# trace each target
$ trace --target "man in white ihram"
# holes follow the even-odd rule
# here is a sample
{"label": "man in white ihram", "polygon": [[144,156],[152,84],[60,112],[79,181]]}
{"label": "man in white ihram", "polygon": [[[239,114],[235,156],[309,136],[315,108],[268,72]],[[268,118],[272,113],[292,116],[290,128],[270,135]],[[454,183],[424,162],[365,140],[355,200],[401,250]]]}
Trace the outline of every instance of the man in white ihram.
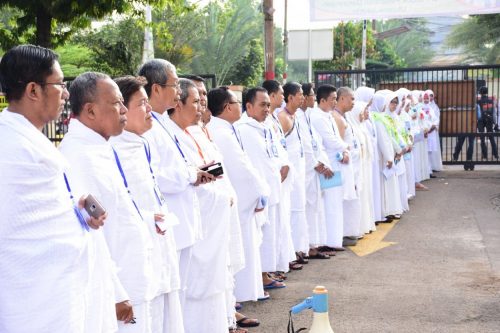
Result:
{"label": "man in white ihram", "polygon": [[[24,333],[29,332],[59,333],[70,332],[80,333],[84,331],[85,315],[85,295],[88,285],[89,258],[88,249],[90,239],[88,230],[102,226],[104,219],[84,221],[75,209],[76,203],[72,198],[63,178],[69,164],[41,131],[48,122],[58,118],[69,95],[63,80],[63,75],[55,53],[48,49],[31,45],[22,45],[9,50],[0,61],[0,81],[10,106],[0,113],[0,174],[0,211],[3,221],[0,226],[0,312],[0,332]],[[77,204],[82,207],[83,199]]]}
{"label": "man in white ihram", "polygon": [[[108,248],[112,261],[116,266],[117,282],[114,278],[114,298],[110,297],[113,293],[106,289],[102,291],[97,290],[90,294],[90,302],[101,302],[107,311],[92,308],[88,318],[89,327],[86,332],[108,332],[115,331],[107,326],[111,319],[110,306],[115,309],[119,332],[149,332],[150,320],[147,312],[152,298],[150,294],[153,268],[152,263],[152,241],[147,224],[130,193],[120,158],[108,141],[110,137],[121,134],[126,124],[126,109],[119,87],[106,74],[87,72],[77,77],[72,83],[70,90],[70,101],[74,118],[71,121],[67,133],[61,143],[60,149],[72,166],[67,176],[75,180],[75,193],[91,193],[99,200],[108,213],[107,224],[102,233],[97,231],[95,237],[104,237],[105,244],[101,243],[103,251]],[[92,281],[104,283],[112,277],[107,271],[111,268],[109,259],[95,266],[91,276]],[[100,253],[96,253],[96,260],[101,260]],[[90,330],[91,324],[96,327]]]}

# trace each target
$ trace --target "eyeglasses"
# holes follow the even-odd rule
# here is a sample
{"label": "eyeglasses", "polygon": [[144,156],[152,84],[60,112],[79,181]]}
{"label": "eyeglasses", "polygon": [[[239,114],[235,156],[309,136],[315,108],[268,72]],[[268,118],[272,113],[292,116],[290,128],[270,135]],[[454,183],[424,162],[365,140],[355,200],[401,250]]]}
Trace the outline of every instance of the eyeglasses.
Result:
{"label": "eyeglasses", "polygon": [[38,84],[42,86],[47,85],[56,85],[60,86],[63,90],[66,89],[67,89],[68,83],[66,82],[35,82]]}
{"label": "eyeglasses", "polygon": [[157,83],[155,83],[163,87],[171,87],[180,88],[180,84],[177,82],[178,83],[171,84],[163,83],[165,84]]}

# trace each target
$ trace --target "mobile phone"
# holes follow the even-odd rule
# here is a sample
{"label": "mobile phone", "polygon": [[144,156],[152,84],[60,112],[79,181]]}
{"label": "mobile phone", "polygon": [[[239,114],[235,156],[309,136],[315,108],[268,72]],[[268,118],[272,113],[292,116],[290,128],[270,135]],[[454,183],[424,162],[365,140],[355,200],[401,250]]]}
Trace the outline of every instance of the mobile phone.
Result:
{"label": "mobile phone", "polygon": [[97,219],[98,218],[106,212],[106,211],[100,203],[92,194],[88,194],[88,195],[85,200],[85,204],[84,207],[87,213],[91,216]]}
{"label": "mobile phone", "polygon": [[224,173],[222,165],[220,162],[218,162],[202,168],[200,169],[211,174],[216,177],[219,176],[223,175]]}

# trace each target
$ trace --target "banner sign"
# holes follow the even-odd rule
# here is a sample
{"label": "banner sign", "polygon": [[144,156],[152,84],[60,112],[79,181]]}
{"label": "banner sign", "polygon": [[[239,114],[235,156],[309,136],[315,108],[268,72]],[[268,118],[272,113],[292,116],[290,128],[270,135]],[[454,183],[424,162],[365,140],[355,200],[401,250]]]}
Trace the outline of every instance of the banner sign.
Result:
{"label": "banner sign", "polygon": [[310,18],[311,22],[317,21],[379,19],[405,18],[475,14],[483,14],[500,13],[500,0],[310,0]]}

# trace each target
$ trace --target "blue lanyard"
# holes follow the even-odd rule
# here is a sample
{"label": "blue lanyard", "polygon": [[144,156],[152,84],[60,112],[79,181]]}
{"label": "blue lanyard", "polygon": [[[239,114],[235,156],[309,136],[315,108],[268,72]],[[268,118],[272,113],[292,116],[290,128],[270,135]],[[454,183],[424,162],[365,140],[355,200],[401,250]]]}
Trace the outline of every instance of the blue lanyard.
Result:
{"label": "blue lanyard", "polygon": [[233,131],[234,134],[242,150],[244,151],[244,149],[241,141],[239,137],[238,136],[237,132],[234,126],[231,124]]}
{"label": "blue lanyard", "polygon": [[301,157],[305,156],[304,155],[303,145],[302,142],[300,134],[300,128],[299,123],[295,118],[294,120],[294,124],[295,122],[297,126],[296,127],[297,135],[299,140],[301,151]]}
{"label": "blue lanyard", "polygon": [[69,184],[66,174],[64,172],[64,178],[67,189],[70,195],[70,199],[72,200],[73,204],[73,208],[76,215],[81,225],[86,231],[90,231],[89,227],[83,216],[77,207],[76,203]]}
{"label": "blue lanyard", "polygon": [[314,140],[313,134],[310,122],[310,119],[304,111],[304,114],[306,121],[308,125],[309,130],[311,137],[312,140]]}
{"label": "blue lanyard", "polygon": [[124,173],[118,156],[115,150],[112,148],[117,166],[119,170],[121,175],[126,189],[130,197],[133,204],[142,220],[144,220],[142,215],[137,205],[134,200],[130,191],[128,187],[128,185],[125,174]]}
{"label": "blue lanyard", "polygon": [[185,161],[187,164],[188,162],[181,148],[176,136],[172,137],[172,136],[168,130],[164,125],[156,116],[154,113],[151,113],[153,117],[162,127],[173,141],[175,143],[178,150],[181,155]]}
{"label": "blue lanyard", "polygon": [[163,203],[161,198],[159,197],[159,193],[157,193],[156,189],[157,185],[153,170],[152,171],[151,162],[151,152],[149,142],[145,139],[143,137],[143,143],[147,160],[148,162],[149,168],[152,178],[155,189],[155,195],[160,206],[162,206]]}
{"label": "blue lanyard", "polygon": [[[272,157],[270,152],[269,150],[269,146],[267,138],[267,130],[268,129],[264,128],[264,136],[266,148],[266,152],[267,152],[269,158],[271,158]],[[272,143],[272,135],[270,129],[269,132],[271,136],[271,145]]]}

